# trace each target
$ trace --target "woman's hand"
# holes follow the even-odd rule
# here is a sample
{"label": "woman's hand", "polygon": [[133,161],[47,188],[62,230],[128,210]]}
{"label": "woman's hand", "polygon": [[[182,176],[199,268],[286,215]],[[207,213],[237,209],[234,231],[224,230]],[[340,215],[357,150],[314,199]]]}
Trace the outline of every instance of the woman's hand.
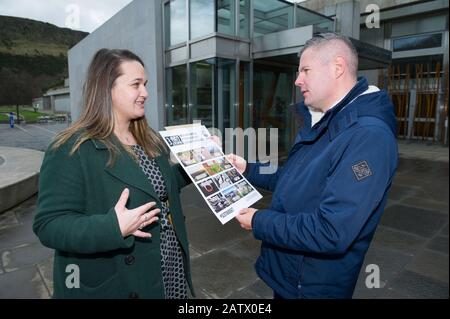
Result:
{"label": "woman's hand", "polygon": [[245,170],[247,165],[247,161],[243,158],[234,154],[230,154],[226,155],[226,157],[237,169],[239,172],[239,173],[243,174]]}
{"label": "woman's hand", "polygon": [[123,237],[126,237],[132,234],[137,237],[147,238],[152,237],[150,233],[143,232],[139,230],[149,225],[158,220],[159,218],[155,216],[160,213],[160,209],[149,210],[157,204],[155,202],[151,202],[138,207],[134,209],[128,210],[125,206],[129,196],[129,190],[125,188],[120,197],[116,205],[115,204],[115,209],[120,229]]}

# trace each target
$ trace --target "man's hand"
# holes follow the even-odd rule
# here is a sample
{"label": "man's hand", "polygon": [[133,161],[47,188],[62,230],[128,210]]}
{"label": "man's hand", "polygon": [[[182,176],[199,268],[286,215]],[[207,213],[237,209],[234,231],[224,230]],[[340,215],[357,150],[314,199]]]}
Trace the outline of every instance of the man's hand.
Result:
{"label": "man's hand", "polygon": [[215,135],[213,135],[208,138],[213,141],[215,143],[220,147],[222,147],[222,143],[221,139],[217,136]]}
{"label": "man's hand", "polygon": [[252,219],[254,215],[257,211],[257,209],[251,208],[245,208],[244,210],[243,208],[235,218],[237,219],[240,224],[241,227],[247,230],[252,230]]}
{"label": "man's hand", "polygon": [[247,161],[243,158],[237,155],[233,154],[230,154],[226,155],[227,160],[231,162],[237,169],[239,172],[239,173],[243,174],[245,170],[247,165]]}

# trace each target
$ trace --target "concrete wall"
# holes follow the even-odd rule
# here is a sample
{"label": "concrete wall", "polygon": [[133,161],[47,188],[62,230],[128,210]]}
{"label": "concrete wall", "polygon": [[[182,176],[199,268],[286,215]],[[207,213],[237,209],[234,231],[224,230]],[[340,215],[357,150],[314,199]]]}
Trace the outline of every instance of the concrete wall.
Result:
{"label": "concrete wall", "polygon": [[359,1],[351,0],[332,0],[334,1],[326,0],[308,0],[300,3],[301,6],[326,15],[334,15],[338,6],[344,3],[349,2],[359,2],[359,7],[360,13],[365,13],[367,6],[373,4],[378,5],[380,9],[384,9],[393,7],[401,5],[410,4],[420,2],[424,2],[420,0],[357,0]]}
{"label": "concrete wall", "polygon": [[[435,28],[439,24],[441,30],[448,29],[448,0],[419,1],[417,0],[332,0],[309,0],[300,3],[301,6],[329,16],[335,17],[337,31],[345,35],[388,49],[381,38],[391,38],[390,31],[391,33],[390,22],[395,21],[392,25],[392,32],[407,34],[415,34],[430,31],[425,28]],[[361,38],[357,29],[365,24],[368,12],[371,12],[369,5],[376,5],[380,8],[381,30],[374,28],[368,30],[361,27]],[[417,20],[413,25],[410,21],[405,21],[405,17],[412,17],[408,19]],[[389,24],[389,28],[382,28],[385,21]],[[433,17],[437,11],[441,12],[440,17]]]}
{"label": "concrete wall", "polygon": [[0,214],[8,209],[17,205],[37,193],[38,189],[38,184],[40,169],[44,156],[43,152],[27,149],[12,147],[0,147],[0,152],[2,159],[0,166]]}
{"label": "concrete wall", "polygon": [[[425,33],[438,32],[446,31],[448,28],[447,23],[448,17],[448,13],[440,11],[440,12],[425,13],[420,15],[410,16],[401,19],[381,21],[380,28],[373,28],[369,29],[362,25],[361,24],[360,40],[386,49],[391,50],[391,42],[392,38]],[[392,58],[395,58],[396,53],[394,53]]]}
{"label": "concrete wall", "polygon": [[53,102],[54,100],[54,111],[57,113],[70,113],[70,96],[68,95],[61,95],[59,96],[55,96]]}
{"label": "concrete wall", "polygon": [[358,1],[347,1],[336,5],[336,31],[343,35],[356,39],[360,39],[360,28],[359,24],[360,16],[360,5]]}
{"label": "concrete wall", "polygon": [[38,97],[40,98],[35,98],[32,103],[34,108],[35,104],[41,111],[44,110],[51,110],[51,105],[50,98],[48,97]]}
{"label": "concrete wall", "polygon": [[75,121],[81,113],[82,97],[82,87],[85,80],[87,68],[94,54],[101,48],[118,49],[128,49],[138,55],[144,62],[149,82],[147,86],[149,97],[146,103],[146,116],[152,128],[159,130],[163,125],[164,112],[163,107],[164,87],[163,83],[164,79],[163,75],[164,69],[162,35],[162,11],[161,0],[134,0],[104,24],[89,35],[69,51],[69,71],[72,120]]}

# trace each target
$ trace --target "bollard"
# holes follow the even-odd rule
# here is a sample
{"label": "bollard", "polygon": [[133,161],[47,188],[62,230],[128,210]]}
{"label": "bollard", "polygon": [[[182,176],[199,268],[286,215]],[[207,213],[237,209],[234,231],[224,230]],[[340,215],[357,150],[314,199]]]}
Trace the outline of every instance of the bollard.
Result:
{"label": "bollard", "polygon": [[9,116],[9,120],[10,128],[14,128],[14,117],[12,112],[10,112]]}

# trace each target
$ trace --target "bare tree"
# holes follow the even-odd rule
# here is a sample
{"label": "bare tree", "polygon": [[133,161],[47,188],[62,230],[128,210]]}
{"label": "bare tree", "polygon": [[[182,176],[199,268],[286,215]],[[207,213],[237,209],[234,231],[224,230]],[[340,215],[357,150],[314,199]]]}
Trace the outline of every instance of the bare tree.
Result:
{"label": "bare tree", "polygon": [[19,109],[20,105],[31,105],[33,94],[32,89],[32,85],[33,81],[31,75],[25,72],[15,72],[12,70],[3,68],[0,72],[0,105],[12,105],[16,106],[17,120],[20,125],[20,116]]}

